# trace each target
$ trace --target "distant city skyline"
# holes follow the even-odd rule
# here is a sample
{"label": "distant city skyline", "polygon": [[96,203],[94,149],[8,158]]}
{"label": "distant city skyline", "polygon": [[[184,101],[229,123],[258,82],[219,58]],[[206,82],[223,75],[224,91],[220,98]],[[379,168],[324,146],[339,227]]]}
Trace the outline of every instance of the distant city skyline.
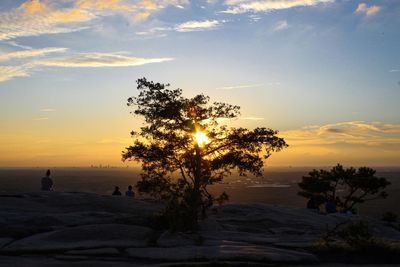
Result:
{"label": "distant city skyline", "polygon": [[142,126],[140,118],[131,115],[132,108],[126,106],[126,99],[137,94],[135,80],[142,77],[158,82],[170,83],[172,88],[182,88],[186,97],[202,93],[210,96],[212,101],[221,101],[241,106],[241,118],[227,123],[234,126],[255,127],[267,127],[278,130],[290,147],[272,155],[267,161],[268,166],[331,166],[337,163],[358,166],[400,166],[400,0],[369,1],[355,0],[217,0],[190,1],[182,0],[1,0],[0,6],[0,167],[71,166],[88,166],[105,163],[111,166],[126,166],[121,160],[121,152],[132,143],[129,132]]}

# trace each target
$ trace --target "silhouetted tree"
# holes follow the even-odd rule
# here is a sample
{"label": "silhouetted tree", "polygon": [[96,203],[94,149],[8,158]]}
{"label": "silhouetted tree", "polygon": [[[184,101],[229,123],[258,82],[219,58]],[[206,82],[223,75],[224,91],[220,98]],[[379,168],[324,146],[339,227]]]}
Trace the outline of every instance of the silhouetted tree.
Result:
{"label": "silhouetted tree", "polygon": [[131,133],[134,138],[134,144],[126,149],[122,154],[123,160],[135,160],[141,162],[142,166],[141,180],[137,184],[138,190],[159,199],[167,201],[165,215],[171,227],[182,229],[188,228],[192,229],[197,226],[199,215],[217,199],[220,201],[228,198],[226,194],[214,199],[207,190],[207,186],[220,182],[236,168],[241,176],[250,173],[258,176],[262,175],[263,159],[267,159],[273,151],[278,151],[287,146],[284,139],[277,137],[277,131],[265,128],[257,128],[253,130],[242,128],[229,128],[225,125],[220,125],[220,119],[231,119],[239,116],[239,107],[219,102],[209,103],[209,97],[202,94],[189,98],[183,97],[181,89],[168,90],[169,84],[154,83],[144,78],[137,80],[138,97],[128,98],[128,106],[137,106],[133,113],[143,117],[145,122],[140,131]]}
{"label": "silhouetted tree", "polygon": [[356,169],[352,167],[345,169],[342,165],[338,164],[329,171],[323,170],[314,170],[309,172],[309,176],[303,176],[302,181],[298,184],[302,190],[298,194],[308,199],[312,199],[319,204],[324,203],[330,197],[339,200],[337,204],[345,211],[351,211],[357,203],[363,203],[363,202],[380,198],[387,198],[387,193],[383,190],[391,183],[384,178],[377,177],[375,176],[376,170],[367,167],[363,167]]}

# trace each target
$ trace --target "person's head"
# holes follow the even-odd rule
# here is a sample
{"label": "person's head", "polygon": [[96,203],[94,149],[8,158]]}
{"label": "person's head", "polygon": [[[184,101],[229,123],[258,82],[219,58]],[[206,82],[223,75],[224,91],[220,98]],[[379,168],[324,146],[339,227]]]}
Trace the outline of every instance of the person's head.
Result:
{"label": "person's head", "polygon": [[115,191],[119,191],[119,187],[117,186],[115,186]]}
{"label": "person's head", "polygon": [[130,184],[128,187],[129,192],[130,191],[132,190],[132,186]]}
{"label": "person's head", "polygon": [[50,176],[51,173],[49,169],[46,171],[46,176]]}

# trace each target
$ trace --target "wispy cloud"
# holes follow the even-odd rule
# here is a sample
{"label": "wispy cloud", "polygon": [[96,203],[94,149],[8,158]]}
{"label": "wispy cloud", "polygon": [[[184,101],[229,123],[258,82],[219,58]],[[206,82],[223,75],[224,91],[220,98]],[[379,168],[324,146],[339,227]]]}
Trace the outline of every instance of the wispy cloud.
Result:
{"label": "wispy cloud", "polygon": [[11,40],[8,41],[3,41],[3,43],[4,43],[11,46],[20,48],[29,50],[34,48],[31,47],[26,45],[23,45]]}
{"label": "wispy cloud", "polygon": [[263,120],[266,118],[260,117],[241,117],[240,119],[245,120],[258,121]]}
{"label": "wispy cloud", "polygon": [[0,66],[0,82],[2,82],[18,77],[24,77],[29,76],[28,69],[27,67],[23,66]]}
{"label": "wispy cloud", "polygon": [[43,18],[37,18],[21,17],[17,15],[10,19],[0,15],[0,40],[7,40],[19,37],[32,36],[36,36],[46,34],[51,34],[66,33],[78,31],[88,28],[85,27],[72,27],[56,26],[55,23],[50,22]]}
{"label": "wispy cloud", "polygon": [[[83,29],[77,25],[79,23],[89,21],[95,17],[95,15],[83,10],[75,9],[64,9],[60,10],[55,8],[46,2],[41,2],[37,0],[24,2],[19,8],[6,12],[0,12],[0,40],[6,40],[18,37],[29,36],[34,36],[44,34],[65,33]],[[67,24],[73,24],[70,26]]]}
{"label": "wispy cloud", "polygon": [[188,21],[178,25],[177,27],[176,25],[176,31],[181,32],[200,31],[214,29],[218,27],[221,23],[220,21],[216,20],[205,20],[203,21]]}
{"label": "wispy cloud", "polygon": [[56,110],[52,108],[44,108],[39,111],[44,112],[53,112]]}
{"label": "wispy cloud", "polygon": [[74,56],[68,57],[47,59],[36,61],[30,64],[52,67],[93,67],[91,68],[100,67],[118,67],[137,66],[152,63],[158,63],[173,60],[173,58],[142,58],[123,55],[116,54],[98,53],[89,53],[85,54],[79,54]]}
{"label": "wispy cloud", "polygon": [[146,36],[150,35],[165,36],[165,33],[174,29],[171,27],[152,27],[154,28],[150,28],[144,31],[136,32],[137,35]]}
{"label": "wispy cloud", "polygon": [[44,117],[39,117],[37,118],[33,118],[34,121],[42,121],[47,120],[50,118]]}
{"label": "wispy cloud", "polygon": [[[85,10],[100,11],[106,10],[119,11],[132,11],[134,10],[133,6],[130,5],[120,0],[76,0],[76,8]],[[147,1],[145,2],[149,2],[151,1]],[[143,2],[145,1],[140,1]]]}
{"label": "wispy cloud", "polygon": [[278,21],[278,22],[273,29],[273,31],[281,31],[287,29],[289,26],[288,22],[285,20],[280,20],[282,21]]}
{"label": "wispy cloud", "polygon": [[365,3],[360,3],[355,11],[355,13],[359,13],[364,14],[367,16],[369,16],[373,15],[377,13],[381,10],[381,7],[376,5],[373,5],[369,6]]}
{"label": "wispy cloud", "polygon": [[151,13],[147,11],[142,11],[144,12],[140,12],[134,15],[134,19],[138,21],[143,20],[147,18],[151,15]]}
{"label": "wispy cloud", "polygon": [[215,89],[217,90],[226,90],[241,89],[250,88],[259,87],[263,85],[264,84],[249,84],[245,85],[239,85],[231,86],[219,87]]}
{"label": "wispy cloud", "polygon": [[84,68],[114,67],[130,67],[143,65],[153,63],[159,63],[173,60],[173,58],[166,57],[160,58],[149,58],[135,57],[126,55],[106,53],[84,53],[69,56],[34,60],[18,66],[0,66],[0,82],[6,81],[14,78],[30,76],[30,73],[40,67],[47,67]]}
{"label": "wispy cloud", "polygon": [[68,49],[66,48],[45,48],[41,49],[32,49],[26,50],[16,51],[5,53],[0,54],[0,61],[7,61],[13,59],[26,58],[40,56],[45,55],[49,53],[64,52]]}
{"label": "wispy cloud", "polygon": [[281,132],[281,135],[287,139],[289,143],[300,145],[328,145],[340,143],[367,145],[396,144],[400,144],[400,124],[385,124],[377,122],[369,123],[361,121],[350,121],[324,125],[316,125],[306,126],[300,129]]}
{"label": "wispy cloud", "polygon": [[392,73],[396,72],[400,72],[400,69],[392,69],[388,71]]}
{"label": "wispy cloud", "polygon": [[314,6],[320,4],[327,3],[331,3],[336,0],[226,0],[225,3],[228,7],[228,9],[222,12],[225,13],[236,14],[248,12],[263,12],[275,10],[287,9],[296,7],[307,6]]}
{"label": "wispy cloud", "polygon": [[106,139],[102,139],[96,142],[99,144],[128,144],[132,142],[132,139],[128,138],[104,138]]}
{"label": "wispy cloud", "polygon": [[156,12],[169,6],[173,6],[180,8],[188,4],[188,0],[142,0],[135,3],[131,1],[119,0],[64,0],[66,1],[50,0],[43,1],[37,0],[27,0],[18,7],[8,11],[0,12],[0,40],[7,40],[19,37],[30,36],[36,36],[44,34],[52,34],[73,32],[89,28],[93,26],[92,20],[117,13],[123,14],[125,17],[135,19],[146,19],[152,12]]}
{"label": "wispy cloud", "polygon": [[146,29],[147,30],[135,32],[137,35],[144,36],[156,36],[161,37],[166,36],[168,32],[175,31],[184,33],[186,32],[201,31],[212,30],[218,28],[220,25],[226,21],[210,20],[204,20],[202,21],[189,21],[175,25],[176,26],[158,26]]}

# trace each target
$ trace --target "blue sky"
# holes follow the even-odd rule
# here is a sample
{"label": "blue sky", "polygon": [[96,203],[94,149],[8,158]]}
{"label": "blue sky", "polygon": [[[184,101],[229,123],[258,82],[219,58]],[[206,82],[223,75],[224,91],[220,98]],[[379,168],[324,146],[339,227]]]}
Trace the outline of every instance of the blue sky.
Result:
{"label": "blue sky", "polygon": [[130,143],[129,131],[140,126],[140,120],[130,115],[125,103],[127,98],[135,94],[135,80],[143,76],[155,81],[170,83],[175,87],[182,88],[187,96],[204,93],[219,101],[224,101],[242,106],[242,117],[230,124],[250,127],[263,126],[278,129],[287,140],[290,148],[273,156],[270,160],[271,165],[332,165],[338,163],[360,165],[400,165],[400,29],[400,2],[396,0],[369,1],[331,0],[218,0],[199,1],[179,0],[61,0],[22,1],[2,0],[0,4],[0,152],[0,166],[83,166],[98,163],[120,165],[120,151]]}

